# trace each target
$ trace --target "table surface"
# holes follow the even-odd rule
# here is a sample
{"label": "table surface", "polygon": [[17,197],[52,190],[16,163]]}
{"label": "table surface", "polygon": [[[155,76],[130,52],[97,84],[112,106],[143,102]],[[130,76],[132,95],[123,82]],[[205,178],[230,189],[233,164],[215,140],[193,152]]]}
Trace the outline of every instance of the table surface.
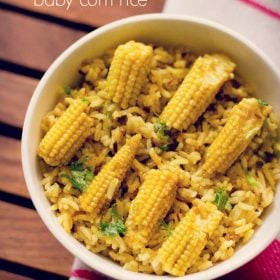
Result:
{"label": "table surface", "polygon": [[96,28],[114,20],[137,14],[159,12],[163,9],[164,0],[150,0],[146,7],[117,6],[111,7],[106,6],[82,8],[78,1],[73,1],[70,10],[60,7],[34,7],[34,0],[0,0],[0,98],[1,102],[0,111],[0,198],[0,219],[1,223],[0,240],[0,279],[67,279],[74,258],[51,234],[38,216],[30,199],[24,180],[21,166],[20,143],[23,122],[28,103],[39,80],[49,66],[61,52],[79,38]]}

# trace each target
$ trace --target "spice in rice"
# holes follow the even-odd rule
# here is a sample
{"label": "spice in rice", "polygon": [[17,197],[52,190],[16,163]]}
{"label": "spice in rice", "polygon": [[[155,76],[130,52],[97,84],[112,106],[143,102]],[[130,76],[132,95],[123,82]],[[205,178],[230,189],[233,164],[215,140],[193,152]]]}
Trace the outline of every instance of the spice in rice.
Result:
{"label": "spice in rice", "polygon": [[41,158],[42,182],[45,193],[58,220],[65,230],[86,246],[91,251],[110,258],[128,270],[158,275],[167,274],[179,276],[204,270],[232,256],[236,247],[249,241],[262,222],[262,214],[273,201],[277,183],[280,178],[280,169],[277,155],[280,151],[280,144],[278,136],[278,119],[271,106],[262,100],[254,98],[234,72],[235,64],[227,57],[220,54],[197,56],[184,47],[167,48],[130,41],[114,50],[107,51],[101,58],[95,58],[85,62],[80,68],[81,82],[76,86],[61,88],[56,106],[42,119],[41,126],[44,135],[37,152]]}

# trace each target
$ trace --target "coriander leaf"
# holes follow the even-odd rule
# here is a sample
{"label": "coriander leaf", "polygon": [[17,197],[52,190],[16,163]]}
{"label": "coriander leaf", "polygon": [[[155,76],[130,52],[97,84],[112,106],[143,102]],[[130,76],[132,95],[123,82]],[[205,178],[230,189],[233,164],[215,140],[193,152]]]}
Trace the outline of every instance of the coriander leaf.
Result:
{"label": "coriander leaf", "polygon": [[171,235],[173,230],[169,224],[167,224],[163,219],[160,224],[160,227],[163,229],[167,231],[168,236],[170,236]]}
{"label": "coriander leaf", "polygon": [[268,106],[268,103],[266,102],[261,99],[257,99],[258,103],[262,106]]}
{"label": "coriander leaf", "polygon": [[162,145],[164,146],[159,146],[159,149],[162,151],[168,151],[169,149],[169,145]]}
{"label": "coriander leaf", "polygon": [[101,221],[99,225],[100,230],[103,232],[108,228],[109,224],[110,223],[104,222]]}
{"label": "coriander leaf", "polygon": [[109,224],[109,222],[101,222],[99,226],[100,229],[103,234],[107,236],[111,236],[111,237],[117,234],[124,236],[126,232],[126,228],[123,217],[118,213],[116,209],[116,205],[114,204],[111,209],[111,214],[112,220]]}
{"label": "coriander leaf", "polygon": [[99,227],[102,233],[107,236],[111,236],[111,237],[117,234],[124,235],[126,231],[126,228],[124,223],[122,220],[118,220],[118,221],[114,223],[100,222],[100,223]]}
{"label": "coriander leaf", "polygon": [[166,124],[158,119],[154,124],[154,130],[158,135],[161,138],[167,137],[167,133],[169,132],[169,129]]}
{"label": "coriander leaf", "polygon": [[123,220],[118,220],[117,222],[112,224],[113,225],[114,225],[118,233],[118,234],[123,235],[125,234],[126,230],[126,228]]}
{"label": "coriander leaf", "polygon": [[224,210],[224,209],[228,210],[232,207],[231,206],[229,202],[229,197],[227,193],[223,188],[219,188],[216,192],[216,196],[215,197],[214,202],[217,206],[219,210]]}
{"label": "coriander leaf", "polygon": [[88,185],[94,178],[94,174],[92,169],[88,167],[89,168],[84,168],[83,164],[80,160],[76,162],[72,162],[69,166],[70,170],[70,174],[62,173],[61,176],[66,178],[69,180],[73,187],[77,189],[82,192],[85,190]]}
{"label": "coriander leaf", "polygon": [[70,163],[70,166],[69,166],[72,171],[82,171],[84,170],[83,163],[81,161],[78,161]]}
{"label": "coriander leaf", "polygon": [[81,99],[81,101],[89,104],[90,103],[89,99],[88,99],[84,97]]}
{"label": "coriander leaf", "polygon": [[248,183],[249,184],[254,187],[259,187],[259,183],[256,179],[252,173],[253,172],[248,172],[245,174],[246,180]]}
{"label": "coriander leaf", "polygon": [[111,217],[114,219],[122,219],[121,215],[117,212],[116,205],[117,204],[113,204],[111,208]]}
{"label": "coriander leaf", "polygon": [[71,95],[72,94],[72,90],[70,86],[65,86],[64,89],[65,94],[67,95]]}

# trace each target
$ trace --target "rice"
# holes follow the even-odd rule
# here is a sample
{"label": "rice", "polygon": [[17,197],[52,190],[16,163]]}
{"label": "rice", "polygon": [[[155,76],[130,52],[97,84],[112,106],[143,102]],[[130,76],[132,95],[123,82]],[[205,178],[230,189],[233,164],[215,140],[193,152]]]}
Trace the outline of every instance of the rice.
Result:
{"label": "rice", "polygon": [[[268,116],[260,132],[245,151],[224,175],[218,175],[210,179],[199,177],[196,173],[205,155],[207,148],[214,140],[226,121],[233,106],[242,99],[251,95],[236,75],[231,81],[226,82],[212,103],[196,123],[174,137],[179,145],[173,150],[160,152],[153,142],[156,137],[153,124],[184,78],[197,56],[183,47],[172,48],[168,49],[154,46],[152,68],[135,106],[124,110],[104,98],[106,80],[114,50],[107,51],[101,58],[95,58],[84,63],[80,68],[81,82],[72,91],[70,97],[60,88],[57,106],[43,118],[41,125],[43,133],[48,132],[74,98],[86,98],[90,103],[90,115],[94,122],[93,130],[90,136],[75,156],[75,160],[83,159],[85,164],[92,167],[96,174],[101,168],[124,143],[126,138],[136,133],[141,133],[142,139],[137,155],[123,182],[121,190],[113,200],[118,212],[126,219],[131,202],[135,197],[147,171],[169,164],[179,166],[186,171],[182,175],[183,186],[178,189],[175,201],[166,218],[173,229],[193,205],[203,202],[214,202],[216,188],[223,186],[230,195],[229,199],[232,209],[226,212],[220,224],[196,261],[186,273],[191,273],[204,270],[232,256],[236,247],[240,244],[248,242],[262,221],[261,214],[273,201],[277,181],[280,177],[280,169],[276,155],[280,150],[280,144],[278,138],[278,119],[271,107],[267,106]],[[42,183],[45,193],[51,204],[51,209],[56,215],[59,222],[68,233],[72,235],[94,253],[99,253],[117,262],[126,269],[137,272],[164,274],[156,257],[158,248],[168,236],[168,231],[160,227],[149,242],[147,247],[137,252],[132,251],[127,245],[122,236],[118,235],[111,237],[105,236],[100,230],[100,221],[108,219],[109,209],[95,219],[79,208],[78,197],[81,193],[72,186],[71,182],[60,174],[67,172],[67,167],[49,167],[42,161]],[[257,186],[251,186],[245,176],[249,170],[257,181]],[[112,181],[107,194],[109,198],[113,197],[116,182]]]}

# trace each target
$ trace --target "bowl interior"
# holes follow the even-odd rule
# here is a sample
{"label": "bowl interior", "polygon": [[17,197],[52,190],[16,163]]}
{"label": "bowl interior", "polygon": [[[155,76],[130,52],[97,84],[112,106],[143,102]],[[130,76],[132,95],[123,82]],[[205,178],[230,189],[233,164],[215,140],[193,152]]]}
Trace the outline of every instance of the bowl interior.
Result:
{"label": "bowl interior", "polygon": [[[102,55],[105,50],[115,47],[119,44],[132,39],[159,44],[165,46],[185,45],[197,53],[203,53],[220,52],[229,55],[237,65],[237,71],[254,91],[256,96],[261,98],[270,103],[279,114],[280,110],[280,79],[275,69],[259,51],[247,41],[222,26],[202,20],[188,17],[165,15],[145,15],[126,19],[105,26],[82,38],[63,53],[48,70],[35,91],[29,106],[24,125],[22,143],[22,159],[25,179],[34,204],[45,223],[58,240],[70,251],[96,270],[119,279],[154,279],[155,276],[145,275],[126,271],[116,264],[90,252],[71,236],[64,232],[49,208],[50,204],[44,195],[40,182],[41,176],[39,172],[36,151],[40,138],[40,119],[55,105],[57,98],[57,87],[72,84],[77,78],[77,70],[84,60]],[[280,211],[280,194],[278,189],[274,203],[266,210],[264,222],[249,243],[239,248],[233,257],[205,271],[189,275],[181,278],[190,280],[215,278],[228,272],[247,262],[267,246],[276,235],[280,227],[280,221],[278,215]],[[172,279],[167,276],[161,276],[160,279]]]}

